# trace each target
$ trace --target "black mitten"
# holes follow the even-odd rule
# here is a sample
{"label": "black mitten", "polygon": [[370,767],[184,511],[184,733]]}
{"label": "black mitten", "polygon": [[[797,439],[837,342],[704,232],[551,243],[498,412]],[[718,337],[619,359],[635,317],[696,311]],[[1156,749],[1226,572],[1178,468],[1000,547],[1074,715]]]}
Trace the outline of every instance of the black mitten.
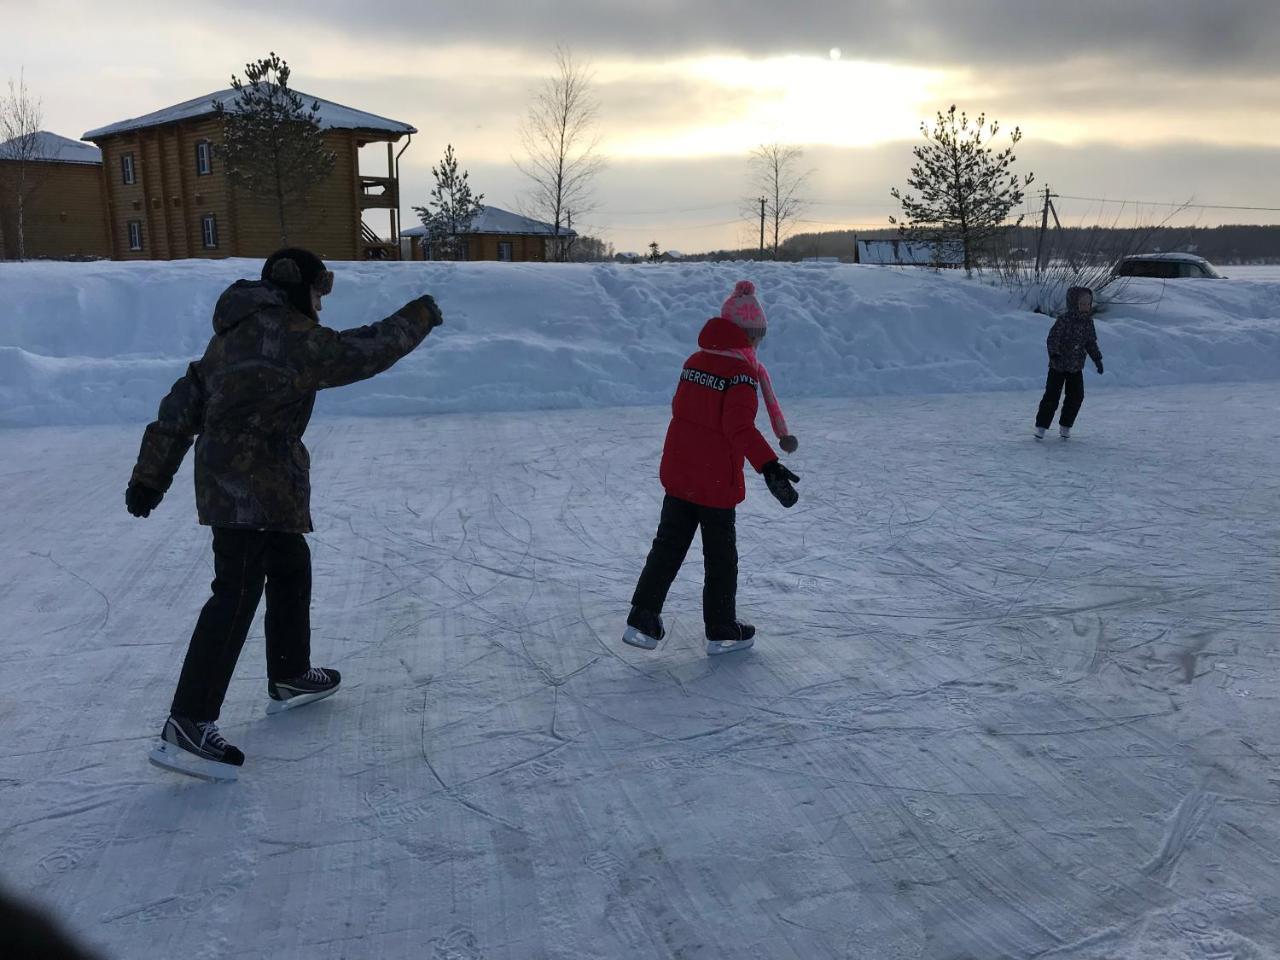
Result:
{"label": "black mitten", "polygon": [[782,465],[777,459],[765,464],[761,470],[770,491],[784,507],[791,508],[798,500],[798,494],[791,484],[798,482],[800,478]]}
{"label": "black mitten", "polygon": [[429,295],[425,295],[412,302],[422,306],[427,312],[431,319],[431,325],[429,329],[432,329],[443,324],[443,315],[433,297]]}
{"label": "black mitten", "polygon": [[1102,360],[1098,360],[1095,365],[1098,374],[1103,374],[1104,368]]}
{"label": "black mitten", "polygon": [[161,492],[138,482],[131,482],[127,487],[125,499],[128,512],[136,517],[145,518],[159,505],[165,495]]}

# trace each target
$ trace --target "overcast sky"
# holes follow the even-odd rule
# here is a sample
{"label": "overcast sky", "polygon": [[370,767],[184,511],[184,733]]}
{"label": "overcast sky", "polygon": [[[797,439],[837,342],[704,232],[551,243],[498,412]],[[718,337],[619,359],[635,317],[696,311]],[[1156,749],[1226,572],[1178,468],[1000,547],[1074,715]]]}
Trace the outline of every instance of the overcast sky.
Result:
{"label": "overcast sky", "polygon": [[[729,2],[499,0],[441,4],[420,0],[272,0],[206,0],[200,4],[82,0],[0,0],[0,80],[24,72],[28,87],[43,99],[45,127],[66,136],[218,90],[249,61],[274,50],[291,62],[297,89],[413,124],[419,129],[402,165],[406,204],[425,201],[432,165],[451,141],[474,183],[494,205],[518,209],[523,185],[512,159],[520,154],[518,127],[536,87],[550,72],[555,44],[565,44],[594,70],[603,151],[610,160],[596,190],[596,209],[583,224],[623,249],[640,249],[654,239],[664,248],[688,251],[752,244],[756,228],[739,217],[743,199],[751,193],[746,157],[753,144],[780,141],[802,146],[810,171],[808,229],[883,226],[894,209],[888,188],[903,182],[921,122],[952,103],[1024,131],[1018,166],[1066,196],[1058,206],[1067,219],[1106,223],[1164,219],[1170,208],[1122,206],[1081,197],[1280,208],[1280,3],[1275,0],[932,0]],[[1280,212],[1194,208],[1181,213],[1181,222],[1280,222]]]}

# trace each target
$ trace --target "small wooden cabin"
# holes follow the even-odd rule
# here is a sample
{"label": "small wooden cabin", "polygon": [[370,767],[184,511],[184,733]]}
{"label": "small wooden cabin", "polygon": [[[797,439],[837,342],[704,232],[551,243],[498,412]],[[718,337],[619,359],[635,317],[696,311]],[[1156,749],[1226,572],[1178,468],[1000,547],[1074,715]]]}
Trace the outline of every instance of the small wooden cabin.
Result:
{"label": "small wooden cabin", "polygon": [[[35,135],[32,154],[26,163],[23,214],[24,253],[27,258],[104,258],[112,255],[102,192],[101,153],[96,147],[43,131]],[[0,259],[15,259],[19,253],[17,214],[17,194],[20,168],[11,142],[0,144]]]}
{"label": "small wooden cabin", "polygon": [[[199,257],[265,257],[282,245],[275,206],[256,199],[230,181],[218,154],[223,132],[213,104],[217,101],[233,110],[237,93],[229,88],[166,109],[90,131],[82,138],[100,146],[112,258],[148,260]],[[319,101],[319,121],[327,144],[337,157],[333,172],[313,190],[305,205],[289,212],[289,242],[333,260],[392,259],[399,257],[399,194],[398,161],[416,129],[409,125],[298,92],[306,104]],[[387,175],[367,176],[360,169],[360,147],[384,141],[387,145]],[[383,239],[363,221],[365,210],[388,210],[390,235]],[[392,147],[405,136],[409,138],[398,153]]]}
{"label": "small wooden cabin", "polygon": [[[462,236],[458,259],[476,261],[540,262],[555,258],[549,255],[549,245],[554,242],[555,232],[553,225],[522,216],[490,205],[485,205]],[[407,258],[415,260],[439,259],[430,248],[426,228],[420,225],[401,231],[401,237],[408,239]],[[577,237],[576,231],[562,229],[559,236],[562,241]]]}

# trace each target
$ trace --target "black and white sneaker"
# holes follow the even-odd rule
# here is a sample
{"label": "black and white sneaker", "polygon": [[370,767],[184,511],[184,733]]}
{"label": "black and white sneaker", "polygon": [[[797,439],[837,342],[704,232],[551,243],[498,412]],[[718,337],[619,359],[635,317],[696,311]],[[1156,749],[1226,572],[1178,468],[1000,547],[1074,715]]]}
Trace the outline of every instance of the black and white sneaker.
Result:
{"label": "black and white sneaker", "polygon": [[655,649],[666,634],[661,616],[646,610],[633,606],[627,620],[627,628],[624,632],[623,641],[629,645],[649,650]]}
{"label": "black and white sneaker", "polygon": [[188,718],[171,715],[165,723],[159,744],[151,753],[149,759],[153,765],[191,776],[212,781],[236,781],[245,754],[224,739],[214,721],[194,721]]}
{"label": "black and white sneaker", "polygon": [[706,655],[715,656],[747,649],[753,646],[756,630],[753,625],[737,622],[714,627],[707,630],[707,638]]}
{"label": "black and white sneaker", "polygon": [[268,680],[268,693],[270,698],[266,710],[269,715],[278,713],[327,698],[337,691],[341,681],[340,673],[333,669],[312,667],[303,674],[288,681],[277,682]]}

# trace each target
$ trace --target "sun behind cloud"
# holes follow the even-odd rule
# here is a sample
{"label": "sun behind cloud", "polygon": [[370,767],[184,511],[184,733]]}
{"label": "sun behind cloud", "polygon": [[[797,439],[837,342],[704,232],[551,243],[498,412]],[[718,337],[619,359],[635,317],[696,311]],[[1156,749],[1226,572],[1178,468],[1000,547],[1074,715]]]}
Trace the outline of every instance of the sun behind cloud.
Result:
{"label": "sun behind cloud", "polygon": [[722,97],[727,111],[705,110],[690,122],[673,124],[665,130],[650,129],[614,134],[606,146],[614,156],[667,157],[741,154],[764,141],[844,147],[864,147],[915,137],[921,119],[937,106],[953,76],[949,71],[901,65],[840,59],[834,49],[828,57],[794,55],[764,58],[714,56],[681,61],[671,66],[703,89],[704,108]]}

